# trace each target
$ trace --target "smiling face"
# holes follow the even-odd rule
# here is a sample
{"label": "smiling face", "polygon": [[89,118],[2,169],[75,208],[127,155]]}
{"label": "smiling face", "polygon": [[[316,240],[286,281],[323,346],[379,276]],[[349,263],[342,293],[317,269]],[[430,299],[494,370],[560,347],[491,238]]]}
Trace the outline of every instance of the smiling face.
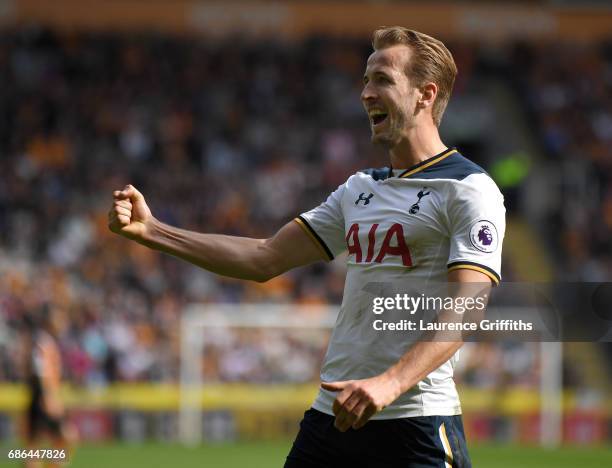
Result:
{"label": "smiling face", "polygon": [[403,45],[397,45],[377,50],[369,56],[364,77],[364,87],[360,97],[369,118],[372,134],[372,142],[381,144],[388,148],[398,145],[403,139],[407,138],[408,130],[415,125],[416,106],[419,95],[419,91],[410,80],[406,74],[407,67],[412,55],[410,47]]}

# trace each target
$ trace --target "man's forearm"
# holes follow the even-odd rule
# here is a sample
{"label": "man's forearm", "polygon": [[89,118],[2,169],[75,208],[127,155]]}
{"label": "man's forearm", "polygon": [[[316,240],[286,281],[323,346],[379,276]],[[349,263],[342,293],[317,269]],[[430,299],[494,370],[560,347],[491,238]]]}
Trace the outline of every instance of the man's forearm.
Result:
{"label": "man's forearm", "polygon": [[399,361],[385,372],[388,378],[395,381],[401,395],[412,388],[429,374],[451,358],[458,349],[462,346],[463,342],[429,341],[422,341],[417,343],[413,346],[401,357]]}
{"label": "man's forearm", "polygon": [[269,239],[256,239],[215,234],[204,234],[182,229],[165,224],[154,218],[142,194],[134,186],[128,185],[122,190],[113,191],[113,204],[108,214],[108,226],[111,231],[156,250],[175,256],[214,273],[239,279],[266,281],[290,269],[326,259],[325,253],[318,243],[313,242],[297,223],[292,221],[286,224]]}
{"label": "man's forearm", "polygon": [[[427,335],[428,339],[418,342],[407,351],[396,364],[385,372],[386,376],[395,382],[397,387],[401,389],[401,394],[409,390],[430,373],[438,368],[454,355],[454,354],[463,344],[464,334],[460,331],[454,331],[450,327],[446,330]],[[460,269],[449,273],[448,292],[448,297],[467,299],[472,298],[476,304],[478,298],[487,303],[491,287],[490,279],[479,272]],[[485,312],[485,308],[473,308],[468,311],[460,313],[450,310],[440,311],[437,321],[443,324],[451,324],[477,321],[483,317]]]}
{"label": "man's forearm", "polygon": [[359,429],[376,413],[391,404],[434,370],[438,368],[452,356],[462,344],[461,342],[425,341],[416,344],[400,358],[398,362],[382,374],[366,379],[337,382],[322,382],[321,387],[326,390],[338,393],[333,405],[333,411],[336,416],[335,427],[342,431],[348,430],[351,426],[355,429]]}
{"label": "man's forearm", "polygon": [[269,251],[266,256],[267,240],[215,234],[204,234],[182,229],[165,224],[157,220],[153,220],[145,236],[137,241],[148,247],[180,258],[214,273],[234,278],[261,281],[269,279],[277,273],[269,260],[271,256]]}

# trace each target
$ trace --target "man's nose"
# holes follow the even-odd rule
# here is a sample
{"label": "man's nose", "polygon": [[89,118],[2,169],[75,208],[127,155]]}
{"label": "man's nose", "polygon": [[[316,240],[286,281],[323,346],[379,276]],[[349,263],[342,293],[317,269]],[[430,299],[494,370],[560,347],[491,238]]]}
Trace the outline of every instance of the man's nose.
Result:
{"label": "man's nose", "polygon": [[372,86],[369,83],[365,85],[364,86],[361,93],[361,100],[364,102],[374,99],[376,96],[376,94]]}

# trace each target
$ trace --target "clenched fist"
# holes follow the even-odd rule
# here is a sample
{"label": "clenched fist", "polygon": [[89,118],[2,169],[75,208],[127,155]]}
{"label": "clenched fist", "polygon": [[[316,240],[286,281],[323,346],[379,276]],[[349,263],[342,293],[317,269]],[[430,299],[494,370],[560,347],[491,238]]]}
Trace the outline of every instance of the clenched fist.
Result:
{"label": "clenched fist", "polygon": [[146,234],[150,224],[153,220],[153,216],[145,201],[144,197],[136,188],[131,185],[126,185],[122,191],[113,191],[114,203],[108,214],[108,225],[110,230],[127,238],[135,240],[142,240]]}

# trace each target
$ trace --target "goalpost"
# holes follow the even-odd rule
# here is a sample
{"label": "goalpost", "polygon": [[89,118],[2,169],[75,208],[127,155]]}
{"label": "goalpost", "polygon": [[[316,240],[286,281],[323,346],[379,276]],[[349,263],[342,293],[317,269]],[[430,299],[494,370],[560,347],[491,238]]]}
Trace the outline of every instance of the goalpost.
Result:
{"label": "goalpost", "polygon": [[541,363],[540,386],[540,443],[543,447],[552,448],[558,447],[562,441],[562,415],[563,411],[562,404],[562,368],[563,350],[561,342],[544,342],[540,343]]}
{"label": "goalpost", "polygon": [[202,442],[202,425],[201,396],[204,383],[202,373],[202,359],[207,338],[207,333],[214,333],[214,328],[295,329],[315,329],[330,330],[335,322],[339,307],[313,305],[273,304],[191,304],[182,313],[181,329],[179,437],[182,442],[189,445],[194,445]]}
{"label": "goalpost", "polygon": [[[334,325],[339,308],[338,306],[280,304],[191,304],[182,312],[180,347],[180,405],[178,422],[179,438],[182,443],[195,446],[203,441],[202,395],[205,385],[202,369],[205,346],[211,341],[216,329],[259,329],[314,330],[329,331]],[[539,388],[540,398],[540,445],[547,447],[555,447],[561,444],[562,436],[562,343],[554,342],[542,342],[539,347],[541,355]]]}

